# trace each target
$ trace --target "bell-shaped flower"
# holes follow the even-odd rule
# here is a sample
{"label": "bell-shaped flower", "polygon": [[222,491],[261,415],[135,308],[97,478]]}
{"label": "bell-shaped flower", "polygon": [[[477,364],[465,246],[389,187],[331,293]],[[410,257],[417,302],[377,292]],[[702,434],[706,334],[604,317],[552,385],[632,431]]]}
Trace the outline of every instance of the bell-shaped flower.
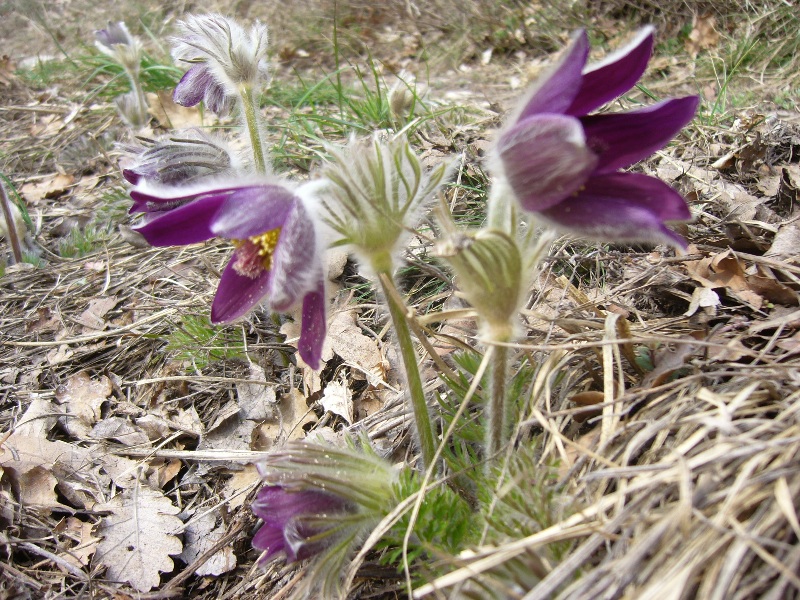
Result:
{"label": "bell-shaped flower", "polygon": [[136,185],[145,182],[170,186],[186,186],[210,177],[219,177],[241,172],[242,168],[235,154],[222,139],[210,136],[199,129],[191,128],[170,134],[155,140],[140,138],[138,144],[120,146],[126,154],[126,163],[122,172],[124,178],[130,183]]}
{"label": "bell-shaped flower", "polygon": [[138,74],[143,51],[142,42],[130,33],[124,22],[109,22],[107,28],[95,31],[95,45],[102,52],[113,59],[128,71]]}
{"label": "bell-shaped flower", "polygon": [[262,559],[265,562],[283,554],[289,562],[307,559],[323,551],[336,541],[336,534],[344,520],[355,512],[355,506],[336,495],[320,490],[309,489],[300,491],[289,491],[281,485],[268,485],[261,489],[252,505],[253,512],[265,522],[254,536],[252,541],[254,548],[266,551]]}
{"label": "bell-shaped flower", "polygon": [[154,187],[144,184],[130,191],[134,202],[133,212],[145,212],[148,219],[138,230],[152,246],[165,246],[193,244],[217,237],[230,240],[234,247],[232,257],[223,272],[211,309],[211,320],[215,323],[230,322],[244,315],[263,301],[271,311],[285,312],[302,305],[302,324],[298,348],[301,358],[314,369],[318,368],[326,329],[324,282],[317,224],[306,207],[309,197],[308,186],[292,190],[281,184],[259,180],[250,183],[218,181],[214,184],[175,189]]}
{"label": "bell-shaped flower", "polygon": [[334,598],[339,596],[339,587],[344,570],[361,543],[380,521],[395,508],[398,502],[398,484],[400,471],[375,453],[364,435],[357,446],[354,440],[348,439],[345,447],[305,442],[291,442],[271,453],[257,467],[265,483],[252,505],[253,512],[263,520],[263,524],[253,537],[253,547],[265,551],[261,564],[282,557],[289,562],[310,559],[306,581],[308,597]]}
{"label": "bell-shaped flower", "polygon": [[645,108],[619,113],[587,114],[628,91],[644,72],[653,48],[653,30],[648,26],[629,44],[600,63],[584,68],[590,51],[586,31],[578,31],[559,62],[530,89],[500,134],[492,154],[492,167],[522,207],[558,227],[589,237],[611,241],[655,241],[685,247],[687,242],[665,226],[665,222],[689,220],[691,216],[685,200],[667,184],[649,176],[619,171],[645,158],[664,146],[693,118],[700,100],[694,96],[666,100]]}
{"label": "bell-shaped flower", "polygon": [[200,15],[191,15],[179,23],[180,33],[173,41],[173,56],[177,61],[189,63],[190,67],[175,88],[173,96],[176,103],[186,106],[193,106],[204,100],[207,107],[214,113],[223,115],[229,112],[244,88],[251,90],[256,89],[266,81],[268,76],[267,47],[267,27],[258,21],[247,31],[236,22],[218,14]]}

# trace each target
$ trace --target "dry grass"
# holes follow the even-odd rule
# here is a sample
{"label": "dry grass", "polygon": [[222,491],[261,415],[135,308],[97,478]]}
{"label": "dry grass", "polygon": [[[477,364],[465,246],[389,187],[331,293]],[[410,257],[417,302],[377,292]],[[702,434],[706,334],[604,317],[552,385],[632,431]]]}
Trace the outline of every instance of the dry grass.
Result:
{"label": "dry grass", "polygon": [[[769,299],[756,308],[743,291],[720,291],[721,305],[685,316],[697,283],[689,274],[690,265],[732,246],[744,270],[778,282],[797,297],[800,269],[795,255],[768,253],[778,233],[796,220],[798,141],[797,114],[770,113],[781,125],[771,138],[754,112],[727,102],[725,110],[696,125],[678,145],[641,168],[669,177],[691,200],[699,216],[687,233],[695,245],[687,257],[564,244],[555,249],[529,317],[529,338],[517,350],[539,364],[519,440],[539,439],[541,469],[556,469],[564,518],[526,537],[510,539],[449,562],[452,571],[415,592],[416,597],[486,597],[492,588],[520,598],[797,598],[800,594],[800,521],[800,396],[799,311]],[[114,439],[77,439],[60,420],[41,436],[92,451],[93,459],[121,457],[133,460],[145,477],[154,477],[173,459],[181,468],[163,490],[189,516],[199,509],[213,511],[226,535],[193,562],[179,562],[151,595],[105,579],[103,568],[66,559],[81,546],[69,519],[95,525],[101,517],[92,504],[117,488],[99,486],[100,461],[49,486],[60,506],[43,506],[19,500],[26,484],[7,469],[0,479],[0,596],[16,598],[110,597],[286,598],[305,572],[291,568],[258,569],[249,541],[256,521],[241,501],[255,490],[243,485],[238,498],[226,487],[267,443],[254,449],[203,447],[200,440],[216,430],[236,397],[236,385],[250,379],[248,358],[265,369],[266,380],[281,392],[303,388],[303,372],[285,365],[286,350],[271,320],[257,314],[244,323],[219,330],[202,345],[241,345],[242,355],[197,366],[166,346],[187,315],[205,316],[228,250],[218,242],[183,250],[143,248],[128,242],[117,229],[126,207],[111,141],[124,136],[110,105],[63,81],[50,90],[19,81],[0,86],[1,171],[16,184],[48,184],[61,173],[75,179],[28,204],[43,265],[9,266],[0,281],[0,441],[5,441],[34,402],[56,402],[58,388],[80,371],[111,379],[113,391],[102,407],[102,419],[156,416],[174,421],[164,436],[133,447]],[[549,28],[524,29],[529,3],[474,2],[455,12],[452,0],[424,3],[352,3],[340,8],[344,49],[386,49],[386,64],[414,61],[448,39],[456,62],[473,58],[517,17],[522,34],[504,48],[540,54],[553,49],[587,7],[580,4],[560,22],[549,11],[535,13]],[[331,3],[309,0],[281,14],[276,3],[239,3],[231,8],[243,16],[270,19],[286,65],[309,66],[294,51],[330,49]],[[756,19],[751,4],[674,2],[591,2],[594,23],[655,21],[689,23],[693,14],[715,12],[722,23],[731,12],[750,14],[754,33],[763,32],[782,5]],[[399,400],[388,395],[384,408],[359,423],[400,460],[408,449],[407,417]],[[403,597],[396,575],[366,563],[352,595],[363,597]],[[468,153],[463,172],[480,173],[476,151],[492,123],[483,120],[466,136],[455,125],[445,141]],[[67,232],[91,222],[98,228],[86,255],[69,259],[58,254]],[[215,578],[194,573],[222,546],[230,546],[238,561],[236,568]],[[751,64],[796,86],[798,69],[793,59],[768,68],[772,58]],[[628,357],[646,346],[658,357],[655,375],[642,372]],[[730,184],[757,199],[753,214],[743,217],[730,208],[739,201]],[[359,307],[365,331],[380,331],[382,323],[372,307]],[[494,62],[485,76],[499,82],[520,66]],[[98,322],[89,323],[85,312],[97,298],[111,303]],[[600,404],[576,408],[575,394],[589,390],[600,394]],[[569,552],[557,564],[548,558],[548,545],[565,542]],[[311,402],[313,428],[337,423]],[[202,435],[174,420],[193,410]],[[71,25],[83,34],[100,25],[72,18]],[[775,176],[789,183],[767,193],[761,186]],[[655,73],[650,82],[660,95],[669,93]],[[716,170],[708,166],[729,154],[732,162]],[[140,14],[153,16],[155,8],[143,6]],[[577,290],[557,278],[565,274]],[[36,417],[47,424],[54,414]]]}

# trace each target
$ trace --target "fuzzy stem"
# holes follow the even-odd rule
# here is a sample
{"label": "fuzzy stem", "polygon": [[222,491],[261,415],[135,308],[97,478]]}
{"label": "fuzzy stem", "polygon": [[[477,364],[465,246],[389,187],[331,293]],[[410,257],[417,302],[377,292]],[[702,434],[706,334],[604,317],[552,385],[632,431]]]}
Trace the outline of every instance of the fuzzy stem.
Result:
{"label": "fuzzy stem", "polygon": [[[503,345],[496,345],[493,352],[489,403],[487,407],[487,457],[490,458],[498,454],[509,439],[509,404],[507,400],[508,360],[508,348]],[[487,465],[491,465],[491,461],[487,461]]]}
{"label": "fuzzy stem", "polygon": [[409,394],[424,465],[426,471],[432,468],[436,449],[435,437],[431,419],[428,409],[418,365],[418,361],[406,316],[406,307],[393,295],[391,259],[387,256],[373,260],[373,267],[380,280],[383,292],[387,302],[403,360],[405,369]]}
{"label": "fuzzy stem", "polygon": [[126,68],[125,70],[130,82],[132,90],[136,98],[138,113],[137,117],[139,121],[139,125],[137,126],[144,127],[148,122],[147,101],[137,72],[134,72]]}
{"label": "fuzzy stem", "polygon": [[267,173],[267,169],[261,137],[261,133],[258,115],[257,107],[251,86],[243,85],[240,88],[240,95],[242,102],[243,111],[249,135],[256,170],[259,174],[263,174]]}
{"label": "fuzzy stem", "polygon": [[0,203],[7,227],[8,240],[11,247],[13,256],[16,264],[22,262],[22,253],[19,238],[13,213],[8,196],[2,183],[0,183]]}

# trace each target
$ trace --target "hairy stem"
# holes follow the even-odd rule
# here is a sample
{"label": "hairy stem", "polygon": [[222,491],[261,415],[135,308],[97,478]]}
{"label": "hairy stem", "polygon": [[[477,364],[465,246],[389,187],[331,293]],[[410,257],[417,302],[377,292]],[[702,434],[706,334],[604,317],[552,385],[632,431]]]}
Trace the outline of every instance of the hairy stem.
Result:
{"label": "hairy stem", "polygon": [[7,235],[12,251],[15,263],[20,263],[22,260],[22,254],[19,237],[16,227],[16,223],[10,201],[6,193],[4,185],[0,182],[0,203],[7,227]]}
{"label": "hairy stem", "polygon": [[[492,457],[498,454],[509,440],[509,404],[507,400],[508,360],[508,348],[503,345],[496,345],[493,351],[489,403],[487,407],[487,457]],[[487,461],[488,466],[492,461]]]}
{"label": "hairy stem", "polygon": [[254,163],[257,172],[264,175],[267,171],[267,167],[261,137],[261,131],[258,116],[258,108],[256,104],[252,88],[243,84],[240,89],[243,111],[253,153]]}
{"label": "hairy stem", "polygon": [[387,302],[404,365],[407,380],[408,390],[424,465],[426,471],[432,467],[436,450],[434,431],[425,396],[418,364],[418,360],[406,315],[406,308],[396,297],[393,293],[391,259],[387,256],[382,260],[373,260],[373,266],[380,280],[383,292]]}

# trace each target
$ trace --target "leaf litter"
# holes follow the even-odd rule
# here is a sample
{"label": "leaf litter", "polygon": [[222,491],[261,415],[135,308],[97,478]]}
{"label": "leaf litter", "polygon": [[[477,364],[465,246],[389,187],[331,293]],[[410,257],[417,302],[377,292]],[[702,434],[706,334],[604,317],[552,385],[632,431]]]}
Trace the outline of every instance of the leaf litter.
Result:
{"label": "leaf litter", "polygon": [[[2,280],[3,404],[0,455],[0,545],[17,587],[48,594],[60,586],[83,586],[92,577],[104,598],[154,591],[212,597],[270,597],[292,577],[289,571],[249,573],[257,557],[247,543],[255,521],[246,508],[259,479],[249,462],[285,440],[321,435],[332,439],[349,424],[363,427],[391,451],[406,448],[405,416],[396,396],[397,380],[376,313],[354,302],[346,289],[332,289],[340,308],[331,319],[331,339],[322,376],[285,364],[293,337],[290,321],[281,330],[261,315],[226,331],[244,342],[243,358],[176,363],[163,346],[184,315],[205,313],[215,286],[208,272],[222,269],[227,249],[212,242],[189,252],[137,247],[115,232],[81,258],[69,259],[57,255],[63,232],[93,219],[103,193],[121,190],[116,167],[104,156],[103,133],[116,135],[109,110],[76,110],[75,99],[53,96],[34,102],[3,56],[0,79],[12,107],[38,106],[42,113],[6,112],[8,139],[25,135],[56,156],[91,131],[93,173],[69,172],[19,150],[8,153],[7,165],[29,206],[47,263],[40,269],[8,268]],[[569,273],[585,295],[578,301],[545,274],[526,327],[549,392],[531,408],[526,426],[543,431],[543,462],[560,461],[564,488],[582,504],[581,514],[546,531],[571,541],[573,560],[552,567],[532,598],[560,590],[577,599],[625,593],[658,598],[664,580],[678,593],[747,598],[748,589],[776,598],[798,589],[797,455],[800,451],[799,401],[800,317],[797,310],[800,270],[797,260],[798,127],[776,116],[742,112],[732,127],[704,126],[645,169],[678,186],[697,209],[688,235],[694,244],[685,257],[588,247],[581,255],[554,252],[550,268]],[[631,336],[611,341],[615,346],[630,342],[653,360],[644,374],[617,364],[620,388],[604,390],[598,348],[605,344],[603,320],[614,304],[624,312]],[[534,559],[544,535],[484,548],[462,561],[442,587],[480,576],[483,588],[498,580],[490,564]],[[718,44],[719,23],[698,15],[688,39],[690,53],[707,52]],[[183,113],[161,97],[153,110],[161,126],[180,120],[201,123],[198,113]],[[555,364],[546,360],[569,347],[573,375],[557,387]],[[610,397],[623,416],[600,434],[597,419]],[[498,70],[497,52],[486,67]]]}

